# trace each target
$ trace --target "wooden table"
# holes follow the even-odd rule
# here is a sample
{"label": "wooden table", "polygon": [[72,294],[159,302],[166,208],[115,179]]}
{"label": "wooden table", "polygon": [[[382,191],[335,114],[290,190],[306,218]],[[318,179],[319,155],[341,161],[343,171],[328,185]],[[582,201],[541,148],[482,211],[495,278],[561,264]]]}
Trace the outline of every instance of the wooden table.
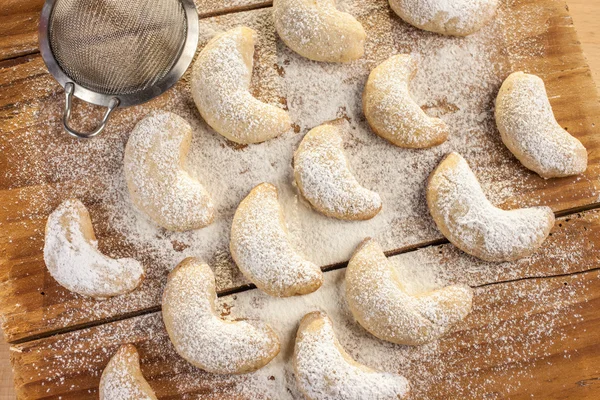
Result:
{"label": "wooden table", "polygon": [[[35,19],[42,1],[36,0],[9,0],[0,6],[0,15],[10,15],[12,10],[19,9],[20,18],[11,20],[10,24],[0,23],[0,49],[12,48],[16,56],[35,52],[35,45],[31,31],[31,21]],[[600,0],[570,0],[569,10],[575,22],[583,48],[596,81],[600,83],[600,38],[596,35],[600,26],[596,20],[600,14]],[[563,280],[570,279],[573,285],[587,285],[591,290],[583,298],[573,301],[582,303],[583,313],[589,313],[589,319],[598,319],[598,306],[590,306],[600,298],[600,288],[591,275],[600,265],[593,263],[587,266],[574,265],[569,272],[558,277],[560,286]],[[592,212],[581,214],[573,214],[561,223],[569,228],[557,227],[555,235],[565,235],[564,242],[569,241],[575,243],[586,235],[584,232],[591,228],[600,237],[600,229],[596,228],[597,215]],[[15,398],[10,379],[10,368],[7,363],[8,355],[8,346],[3,344],[0,348],[0,400]],[[589,399],[600,397],[600,388],[597,383],[599,374],[590,376],[580,376],[579,385],[585,389],[576,393]],[[597,365],[600,354],[591,342],[581,344],[579,353],[572,357],[585,357],[588,353],[590,362]],[[566,382],[576,372],[566,367],[562,370],[556,371],[555,379],[564,378]],[[565,388],[564,392],[546,393],[548,398],[569,398],[571,388]],[[591,259],[597,260],[595,254],[594,242],[589,250]],[[586,335],[576,333],[572,336],[582,338]],[[214,7],[213,1],[206,4]],[[263,4],[257,0],[254,4]],[[545,393],[539,389],[536,393]],[[591,324],[589,328],[598,326]],[[600,373],[596,367],[596,374]]]}

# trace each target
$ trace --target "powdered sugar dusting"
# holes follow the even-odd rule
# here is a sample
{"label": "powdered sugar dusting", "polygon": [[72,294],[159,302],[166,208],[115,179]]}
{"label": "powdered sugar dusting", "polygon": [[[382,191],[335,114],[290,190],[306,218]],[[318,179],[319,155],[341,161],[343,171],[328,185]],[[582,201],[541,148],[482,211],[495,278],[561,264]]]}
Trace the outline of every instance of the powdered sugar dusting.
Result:
{"label": "powdered sugar dusting", "polygon": [[306,315],[301,322],[296,338],[294,360],[298,385],[308,398],[316,400],[392,399],[399,399],[408,394],[409,387],[406,379],[396,374],[379,372],[355,363],[341,347],[334,333],[331,321],[324,313],[312,313]]}
{"label": "powdered sugar dusting", "polygon": [[[36,74],[28,83],[41,97],[21,105],[4,127],[20,127],[2,149],[8,160],[21,159],[19,166],[8,164],[4,173],[14,187],[29,186],[12,196],[10,202],[30,205],[19,214],[19,226],[34,233],[22,242],[41,248],[40,222],[65,198],[75,196],[89,205],[103,252],[112,256],[132,257],[142,262],[148,274],[140,289],[128,295],[100,303],[69,296],[65,291],[56,291],[56,302],[45,302],[44,325],[62,327],[85,320],[108,317],[158,305],[168,271],[186,257],[194,256],[205,260],[215,271],[218,291],[248,283],[233,263],[228,249],[232,217],[238,205],[254,186],[267,181],[277,186],[291,241],[306,258],[318,266],[348,260],[355,247],[367,236],[373,237],[388,250],[442,238],[429,216],[425,202],[425,180],[443,155],[455,149],[469,159],[488,197],[495,205],[512,198],[517,203],[538,201],[534,194],[519,196],[532,188],[526,183],[530,173],[516,164],[501,142],[495,128],[491,108],[496,91],[506,73],[503,35],[510,35],[503,20],[513,17],[511,8],[503,8],[499,16],[478,33],[465,38],[443,37],[414,29],[392,14],[385,0],[370,1],[341,0],[337,7],[356,16],[367,30],[366,57],[351,64],[337,65],[312,62],[298,55],[277,40],[269,8],[201,20],[201,47],[215,34],[243,24],[258,31],[251,92],[259,100],[273,104],[285,102],[297,130],[259,145],[243,147],[226,141],[204,124],[193,102],[189,87],[190,73],[168,93],[146,104],[115,112],[104,134],[90,141],[75,141],[63,134],[61,126],[62,92],[47,74],[41,60],[35,58],[25,66]],[[166,232],[137,211],[130,200],[123,173],[123,154],[127,138],[137,122],[156,109],[173,112],[192,125],[192,143],[185,167],[191,176],[203,183],[215,204],[215,222],[204,229],[188,232]],[[372,220],[360,222],[338,221],[322,216],[310,208],[293,185],[292,156],[304,133],[316,126],[336,118],[344,118],[343,137],[345,154],[358,181],[381,196],[384,209]],[[450,140],[435,149],[419,151],[398,149],[371,133],[364,120],[360,98],[370,70],[391,55],[406,52],[418,58],[420,67],[410,92],[429,115],[442,118],[451,128]],[[95,125],[102,112],[76,103],[73,118],[83,129]],[[540,44],[527,43],[521,53],[539,51]],[[78,307],[53,307],[64,300]],[[20,307],[20,318],[25,318],[26,307]]]}
{"label": "powdered sugar dusting", "polygon": [[418,27],[440,33],[466,35],[471,33],[477,30],[489,20],[494,14],[498,5],[498,0],[390,0],[390,6],[404,19],[408,22]]}
{"label": "powdered sugar dusting", "polygon": [[379,212],[382,206],[381,199],[378,194],[361,186],[352,173],[343,152],[343,143],[339,132],[339,128],[333,125],[323,125],[312,130],[306,134],[294,156],[294,174],[296,183],[304,198],[308,200],[317,210],[327,215],[342,219],[359,220],[371,218]]}
{"label": "powdered sugar dusting", "polygon": [[269,184],[261,184],[252,190],[250,194],[241,202],[236,211],[232,224],[230,248],[233,259],[249,280],[254,283],[261,289],[270,294],[283,297],[309,293],[319,288],[322,282],[322,273],[318,266],[302,258],[293,247],[288,238],[282,211],[278,201],[277,188]]}
{"label": "powdered sugar dusting", "polygon": [[62,285],[68,289],[77,293],[98,298],[103,298],[125,293],[135,289],[143,277],[144,271],[142,265],[134,259],[127,258],[121,259],[113,259],[102,254],[98,249],[98,243],[95,239],[89,215],[83,204],[77,200],[66,200],[49,216],[46,228],[44,251],[44,259],[51,275]]}
{"label": "powdered sugar dusting", "polygon": [[164,228],[177,231],[201,228],[211,223],[214,217],[214,207],[209,195],[201,183],[194,179],[182,168],[191,140],[191,128],[183,119],[172,113],[159,112],[148,116],[138,123],[132,132],[127,143],[124,160],[124,170],[131,199],[134,204],[151,219]]}
{"label": "powdered sugar dusting", "polygon": [[532,254],[545,240],[554,224],[554,215],[551,209],[547,207],[526,208],[507,211],[493,206],[486,197],[466,160],[457,153],[450,153],[440,164],[432,174],[429,180],[427,199],[431,212],[440,229],[452,243],[468,253],[489,261],[504,261],[518,259]]}
{"label": "powdered sugar dusting", "polygon": [[[292,364],[294,340],[299,321],[307,313],[318,310],[326,312],[333,321],[333,329],[342,346],[355,361],[376,369],[405,376],[410,381],[412,396],[416,398],[445,398],[449,392],[460,398],[480,398],[491,392],[508,396],[520,391],[521,386],[537,382],[541,369],[547,374],[559,357],[573,357],[578,350],[571,350],[562,355],[555,349],[580,326],[584,304],[577,302],[589,295],[591,282],[598,280],[597,272],[586,278],[576,275],[566,278],[525,281],[476,289],[474,311],[445,338],[422,346],[400,346],[378,340],[361,328],[353,319],[344,298],[344,270],[327,272],[324,285],[319,291],[305,296],[277,299],[255,290],[220,298],[217,306],[230,321],[242,316],[271,324],[279,334],[282,346],[280,354],[267,366],[249,375],[229,376],[207,374],[191,366],[176,354],[162,325],[160,314],[152,314],[54,337],[41,342],[16,346],[14,356],[19,358],[20,347],[25,349],[23,362],[34,371],[29,386],[48,388],[50,394],[84,393],[91,398],[96,390],[93,378],[98,378],[108,359],[121,343],[135,343],[142,355],[144,368],[155,373],[146,376],[153,387],[161,387],[164,376],[170,376],[169,392],[189,396],[197,394],[228,396],[243,399],[300,399]],[[390,259],[404,280],[412,286],[414,278],[402,256]],[[435,279],[426,279],[435,289],[451,283],[434,273]],[[579,331],[578,336],[582,341],[591,340],[591,333]],[[468,274],[460,273],[460,278],[472,285]],[[93,379],[79,380],[82,373]],[[33,358],[39,353],[44,360]],[[494,268],[481,265],[482,270]]]}
{"label": "powdered sugar dusting", "polygon": [[506,79],[501,88],[496,101],[496,121],[504,143],[524,165],[546,178],[559,177],[583,173],[587,167],[587,151],[580,141],[564,130],[556,121],[542,79],[534,75],[515,72]]}
{"label": "powdered sugar dusting", "polygon": [[172,341],[179,354],[194,365],[215,373],[241,373],[259,368],[270,361],[279,351],[278,339],[271,328],[257,321],[248,322],[242,321],[233,322],[221,320],[215,309],[214,303],[216,298],[213,273],[208,266],[193,259],[185,259],[170,276],[163,299],[163,309],[164,321]]}

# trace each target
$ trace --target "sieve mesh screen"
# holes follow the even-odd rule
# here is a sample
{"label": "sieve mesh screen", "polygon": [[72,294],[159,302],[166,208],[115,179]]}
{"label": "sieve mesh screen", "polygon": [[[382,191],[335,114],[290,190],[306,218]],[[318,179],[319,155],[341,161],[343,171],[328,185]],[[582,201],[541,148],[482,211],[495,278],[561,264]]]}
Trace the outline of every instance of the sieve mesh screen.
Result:
{"label": "sieve mesh screen", "polygon": [[116,95],[131,94],[153,86],[168,74],[178,60],[184,46],[187,34],[187,24],[185,11],[180,0],[56,0],[49,22],[49,44],[60,68],[76,83],[97,93]]}

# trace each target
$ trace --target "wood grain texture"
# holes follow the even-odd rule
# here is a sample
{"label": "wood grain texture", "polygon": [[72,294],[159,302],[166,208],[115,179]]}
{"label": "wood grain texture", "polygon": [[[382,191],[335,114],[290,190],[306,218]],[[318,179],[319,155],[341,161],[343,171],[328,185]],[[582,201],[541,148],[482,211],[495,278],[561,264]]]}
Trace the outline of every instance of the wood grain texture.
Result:
{"label": "wood grain texture", "polygon": [[[5,178],[0,180],[0,221],[6,228],[0,233],[0,306],[6,338],[12,342],[128,316],[157,308],[168,269],[151,269],[142,287],[128,297],[104,302],[97,302],[69,293],[50,277],[44,265],[42,253],[44,224],[48,214],[66,197],[79,197],[90,209],[101,245],[108,252],[122,256],[135,256],[147,265],[153,265],[153,258],[134,248],[106,222],[101,190],[103,182],[89,182],[94,170],[114,168],[121,163],[121,152],[129,131],[141,116],[154,109],[190,107],[184,95],[186,82],[181,82],[176,89],[136,110],[124,110],[116,114],[115,123],[121,130],[94,140],[93,144],[76,146],[63,135],[56,117],[60,112],[63,92],[48,74],[39,55],[34,54],[2,62],[0,68],[0,111],[3,134],[1,138],[3,150],[0,161]],[[498,39],[505,41],[510,70],[523,69],[539,74],[544,78],[558,120],[585,144],[589,151],[589,168],[584,176],[545,181],[532,173],[505,203],[507,207],[545,204],[560,212],[597,203],[600,192],[600,142],[599,127],[600,109],[596,92],[571,21],[562,2],[554,0],[522,0],[510,3],[513,24],[529,26],[529,30],[511,29]],[[216,24],[235,24],[238,17],[246,23],[254,23],[267,34],[273,35],[271,24],[253,20],[265,17],[269,10],[259,10],[210,19]],[[256,68],[259,75],[274,74],[272,65],[259,59]],[[426,241],[416,240],[406,244],[407,249],[420,246],[442,237],[437,233]],[[77,154],[81,151],[93,154],[94,163],[81,163]],[[382,17],[389,24],[401,24],[397,19],[386,12]],[[32,134],[49,141],[32,145]],[[69,177],[57,177],[58,168],[69,171]],[[220,288],[226,292],[245,282],[237,280],[238,284]],[[420,221],[430,229],[432,221]],[[51,134],[39,135],[50,127]],[[385,250],[397,251],[400,245]],[[514,166],[517,162],[513,159],[507,159]],[[49,125],[48,120],[57,122]]]}
{"label": "wood grain texture", "polygon": [[[367,351],[374,344],[387,354],[385,364],[397,365],[398,371],[412,382],[412,399],[481,398],[596,399],[600,389],[596,383],[600,375],[600,321],[597,317],[600,303],[600,278],[598,270],[573,275],[523,280],[483,286],[475,290],[474,311],[448,335],[432,345],[414,347],[389,345],[373,338],[358,326],[345,309],[335,321],[336,330],[344,345],[355,357],[371,359],[360,350]],[[176,354],[163,327],[159,312],[96,327],[14,346],[11,356],[15,370],[17,396],[24,399],[91,399],[96,397],[100,374],[111,356],[121,344],[132,343],[141,351],[143,373],[160,398],[241,399],[262,398],[257,386],[248,382],[249,376],[233,377],[212,375],[192,367]],[[263,376],[265,386],[283,384],[282,395],[296,392],[293,376],[271,371],[272,377]],[[252,293],[246,292],[231,298],[226,304],[235,310],[236,303]],[[288,350],[292,343],[284,341],[282,369],[290,362]],[[327,274],[341,274],[334,284],[342,285],[344,271],[332,271]],[[279,306],[279,312],[297,312]],[[325,296],[325,300],[336,303],[338,299]],[[267,313],[274,320],[278,316]]]}
{"label": "wood grain texture", "polygon": [[[0,6],[0,61],[38,52],[38,23],[44,0],[3,0]],[[269,5],[272,1],[258,0],[194,0],[200,18],[250,9]]]}
{"label": "wood grain texture", "polygon": [[[552,392],[548,390],[542,398],[597,398],[598,389],[597,385],[598,379],[594,373],[588,373],[598,362],[597,351],[592,342],[588,347],[582,348],[577,354],[577,362],[572,365],[568,365],[561,367],[559,363],[553,374],[546,375],[551,379],[550,387],[557,390]],[[27,19],[36,17],[31,12],[35,6],[39,7],[40,1],[31,0],[25,1],[13,1],[7,0],[0,5],[0,59],[10,58],[29,53],[35,44],[34,34],[35,28],[27,24]],[[570,8],[584,51],[596,77],[600,76],[600,47],[597,32],[598,27],[597,18],[600,7],[600,1],[576,0],[569,1]],[[36,75],[35,68],[39,68],[40,64],[28,71],[12,68],[25,60],[32,60],[27,57],[3,64],[3,82],[0,86],[4,88],[13,84],[11,74],[24,73],[14,80],[23,79],[29,73]],[[4,91],[0,90],[0,97],[4,102],[0,112],[4,112],[0,131],[6,128],[6,117],[15,114],[15,109],[10,107],[15,99],[12,92],[9,96],[2,97]],[[547,384],[542,380],[536,380],[543,375],[536,375],[536,379],[527,381],[522,386],[521,392],[515,392],[511,398],[528,398],[529,393],[525,393],[531,385],[537,388],[535,393],[543,393],[538,391],[540,385]],[[47,91],[47,80],[41,78],[35,82],[40,86],[31,86],[37,90],[42,90],[43,95],[52,95],[53,91]],[[21,119],[17,116],[7,123],[16,126],[32,124],[33,120]],[[4,393],[4,389],[0,383],[0,399],[13,399],[12,395]],[[591,318],[597,318],[592,309],[585,316]],[[561,261],[555,258],[550,262],[555,266],[560,265]],[[6,377],[0,360],[0,377]],[[16,29],[8,28],[4,21],[10,21]],[[575,229],[569,240],[574,240],[578,237]],[[489,398],[497,398],[501,392],[496,393],[490,393]],[[6,265],[0,265],[1,271],[7,272]],[[528,272],[535,274],[537,270],[533,266]],[[12,36],[20,36],[22,39],[5,39]],[[563,196],[560,191],[555,191],[552,195]],[[8,15],[21,15],[19,17],[2,18]],[[25,269],[21,271],[25,275],[32,271]],[[589,286],[597,293],[600,289]],[[29,232],[39,228],[34,225]],[[556,112],[555,99],[553,99],[553,105]],[[590,264],[597,262],[593,258]],[[494,373],[488,371],[488,377]],[[518,367],[514,366],[513,370],[518,370]],[[28,242],[23,240],[20,245]],[[597,332],[599,327],[593,327]],[[27,297],[34,298],[33,294]],[[6,164],[1,168],[10,166]],[[539,284],[542,280],[534,282]],[[27,176],[25,171],[22,176]],[[37,205],[32,208],[37,210]],[[578,349],[574,345],[572,349]],[[554,358],[560,358],[557,354]],[[70,398],[80,398],[74,396]],[[565,345],[569,344],[568,340]]]}

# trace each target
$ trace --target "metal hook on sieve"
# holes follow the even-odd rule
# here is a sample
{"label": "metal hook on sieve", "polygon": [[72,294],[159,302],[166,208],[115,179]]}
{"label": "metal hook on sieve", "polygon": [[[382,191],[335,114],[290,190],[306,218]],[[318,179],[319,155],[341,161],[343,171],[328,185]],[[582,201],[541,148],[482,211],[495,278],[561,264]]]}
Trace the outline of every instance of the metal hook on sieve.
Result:
{"label": "metal hook on sieve", "polygon": [[65,110],[63,116],[63,127],[68,134],[74,137],[86,139],[91,138],[101,133],[104,129],[111,114],[119,105],[119,98],[113,97],[110,101],[107,110],[99,126],[93,131],[89,133],[82,133],[70,127],[69,122],[71,116],[72,106],[72,100],[75,87],[74,83],[68,82],[65,86],[65,93],[66,97]]}

